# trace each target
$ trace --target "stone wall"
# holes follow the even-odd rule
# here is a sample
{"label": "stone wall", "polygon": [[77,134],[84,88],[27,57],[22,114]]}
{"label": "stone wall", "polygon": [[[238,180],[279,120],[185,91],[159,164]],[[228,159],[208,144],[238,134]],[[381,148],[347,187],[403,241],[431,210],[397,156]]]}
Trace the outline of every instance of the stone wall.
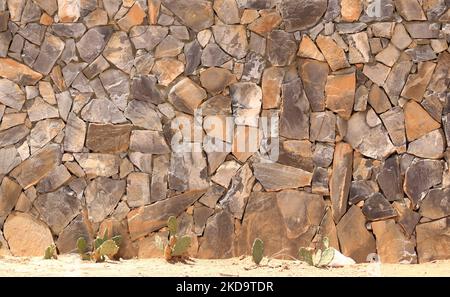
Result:
{"label": "stone wall", "polygon": [[60,254],[72,252],[79,236],[91,239],[104,230],[124,236],[121,251],[122,258],[161,256],[154,244],[154,236],[167,234],[164,225],[170,215],[178,216],[182,232],[191,235],[194,243],[190,251],[191,256],[203,258],[225,258],[249,253],[254,238],[263,238],[268,256],[296,256],[299,247],[313,245],[323,236],[328,236],[332,246],[361,263],[377,253],[383,262],[413,263],[450,258],[450,173],[448,169],[450,126],[449,68],[450,13],[449,0],[51,0],[0,0],[0,255],[42,256],[44,249],[54,241]]}

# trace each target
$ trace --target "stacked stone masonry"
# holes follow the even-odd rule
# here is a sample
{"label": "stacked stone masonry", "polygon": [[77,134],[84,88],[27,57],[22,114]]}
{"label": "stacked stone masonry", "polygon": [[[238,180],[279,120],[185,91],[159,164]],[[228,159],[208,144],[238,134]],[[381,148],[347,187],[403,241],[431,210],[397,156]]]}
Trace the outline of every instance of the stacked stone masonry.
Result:
{"label": "stacked stone masonry", "polygon": [[264,239],[267,256],[295,257],[300,246],[313,246],[327,235],[332,246],[358,262],[368,261],[376,254],[384,263],[417,263],[450,258],[450,49],[450,0],[0,0],[0,255],[42,256],[45,248],[54,242],[60,254],[74,252],[77,237],[93,238],[104,229],[124,237],[119,254],[122,258],[163,256],[155,246],[155,236],[168,234],[164,224],[170,215],[179,217],[181,231],[194,239],[189,255],[200,258],[225,258],[249,254],[254,238]]}

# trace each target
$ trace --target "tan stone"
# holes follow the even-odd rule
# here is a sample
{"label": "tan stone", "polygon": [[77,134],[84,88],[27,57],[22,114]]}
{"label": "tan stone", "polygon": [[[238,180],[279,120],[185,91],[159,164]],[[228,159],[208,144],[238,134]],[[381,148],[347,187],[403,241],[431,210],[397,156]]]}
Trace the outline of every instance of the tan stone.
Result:
{"label": "tan stone", "polygon": [[91,177],[100,176],[111,176],[117,174],[119,171],[120,159],[118,155],[107,154],[89,153],[78,153],[73,155],[76,160],[83,169],[87,175]]}
{"label": "tan stone", "polygon": [[265,69],[263,74],[262,81],[263,109],[267,109],[278,108],[281,103],[281,88],[285,72],[283,68],[277,67],[271,67]]}
{"label": "tan stone", "polygon": [[306,171],[301,169],[283,165],[276,163],[253,163],[254,173],[256,178],[262,185],[267,191],[277,191],[283,189],[289,189],[303,187],[307,186],[311,184],[312,177],[312,173]]}
{"label": "tan stone", "polygon": [[338,223],[347,210],[347,204],[352,175],[352,169],[353,149],[349,144],[341,142],[336,145],[334,154],[332,175],[330,181],[330,194],[332,205],[332,212],[335,223]]}
{"label": "tan stone", "polygon": [[418,70],[416,74],[411,74],[408,79],[405,85],[401,94],[404,98],[412,99],[418,102],[421,102],[424,96],[426,90],[432,78],[432,76],[436,67],[435,63],[430,62],[426,61],[428,62],[419,63]]}
{"label": "tan stone", "polygon": [[363,6],[362,0],[342,0],[341,3],[341,11],[342,21],[349,22],[353,22],[358,20],[361,14],[361,13]]}
{"label": "tan stone", "polygon": [[158,20],[161,4],[161,0],[149,0],[147,1],[148,9],[148,19],[150,24],[152,25],[156,25]]}
{"label": "tan stone", "polygon": [[80,16],[80,1],[78,0],[58,0],[58,15],[61,22],[76,22]]}
{"label": "tan stone", "polygon": [[48,227],[41,221],[26,213],[15,212],[9,216],[4,225],[4,235],[10,248],[11,253],[15,256],[31,256],[42,257],[45,249],[53,243],[53,237]]}
{"label": "tan stone", "polygon": [[340,69],[350,67],[345,54],[342,48],[340,48],[332,38],[328,36],[318,35],[316,42],[318,46],[323,54],[330,67],[334,72]]}
{"label": "tan stone", "polygon": [[155,74],[158,79],[159,84],[164,85],[162,86],[167,86],[181,74],[183,73],[184,69],[184,65],[182,62],[172,58],[164,58],[156,61],[154,66],[151,71]]}
{"label": "tan stone", "polygon": [[262,11],[261,13],[261,17],[257,19],[248,26],[249,30],[261,35],[263,35],[270,32],[277,27],[281,23],[282,19],[280,15],[277,11],[270,11],[266,12]]}
{"label": "tan stone", "polygon": [[127,151],[129,146],[130,136],[132,126],[127,124],[121,125],[103,124],[99,124],[91,123],[88,128],[86,142],[86,147],[94,152],[107,153],[118,153]]}
{"label": "tan stone", "polygon": [[298,56],[300,57],[313,59],[321,61],[325,61],[325,59],[323,55],[308,35],[304,35],[301,42],[300,43],[299,49],[297,55]]}
{"label": "tan stone", "polygon": [[209,92],[215,95],[223,91],[227,87],[231,84],[236,81],[235,77],[229,70],[221,68],[213,67],[203,71],[200,75],[200,81],[203,87]]}
{"label": "tan stone", "polygon": [[419,104],[412,100],[410,100],[404,107],[405,119],[406,133],[408,141],[412,141],[417,139],[426,134],[440,127],[440,124],[431,117]]}
{"label": "tan stone", "polygon": [[326,99],[326,107],[331,110],[335,112],[343,118],[345,119],[349,119],[351,115],[353,108],[355,96],[356,80],[355,73],[349,73],[351,74],[337,75],[332,75],[328,77],[325,89]]}
{"label": "tan stone", "polygon": [[143,7],[142,9],[139,3],[140,2],[135,2],[135,3],[130,9],[126,15],[120,19],[117,23],[121,29],[122,30],[128,32],[133,26],[140,25],[143,21],[145,17],[145,13]]}
{"label": "tan stone", "polygon": [[6,78],[15,82],[19,84],[32,85],[39,81],[43,76],[39,73],[33,70],[27,66],[9,58],[0,58],[0,76]]}
{"label": "tan stone", "polygon": [[416,227],[417,239],[417,251],[418,255],[419,263],[423,263],[435,260],[442,260],[450,258],[450,252],[448,247],[450,246],[450,238],[449,233],[450,219],[449,217],[427,223],[421,224]]}
{"label": "tan stone", "polygon": [[169,93],[169,99],[175,107],[177,109],[183,112],[193,115],[196,108],[200,105],[203,100],[207,98],[207,95],[204,89],[203,89],[190,79],[188,78],[184,78],[175,85],[172,88]]}
{"label": "tan stone", "polygon": [[8,177],[4,177],[1,183],[0,188],[0,224],[4,223],[3,222],[15,206],[22,191],[21,186]]}

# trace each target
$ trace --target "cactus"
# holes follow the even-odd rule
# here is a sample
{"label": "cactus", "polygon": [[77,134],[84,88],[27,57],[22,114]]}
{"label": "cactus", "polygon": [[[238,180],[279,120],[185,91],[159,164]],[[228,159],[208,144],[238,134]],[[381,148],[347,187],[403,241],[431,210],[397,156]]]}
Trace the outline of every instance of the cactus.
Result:
{"label": "cactus", "polygon": [[45,249],[44,255],[44,259],[57,259],[56,248],[57,247],[53,244],[49,246]]}
{"label": "cactus", "polygon": [[182,260],[185,256],[188,250],[191,245],[191,238],[188,236],[177,236],[178,230],[178,224],[177,219],[172,215],[167,222],[167,226],[169,230],[169,234],[167,239],[167,243],[164,243],[163,239],[159,236],[155,236],[155,246],[161,250],[164,254],[164,258],[168,261],[175,259],[180,259]]}
{"label": "cactus", "polygon": [[102,262],[106,260],[106,257],[112,260],[118,252],[120,248],[121,240],[122,239],[120,235],[115,236],[108,240],[107,234],[107,230],[105,230],[103,237],[98,237],[94,240],[92,245],[94,249],[90,252],[88,252],[86,240],[81,236],[77,241],[77,249],[80,255],[82,260],[93,260],[96,262]]}
{"label": "cactus", "polygon": [[307,263],[312,266],[319,267],[324,267],[328,265],[332,261],[334,257],[334,249],[329,247],[329,239],[326,237],[324,237],[322,243],[324,250],[320,249],[315,250],[310,248],[300,248],[299,253],[299,259]]}
{"label": "cactus", "polygon": [[252,248],[252,258],[256,265],[259,265],[263,258],[264,250],[264,243],[261,239],[257,238],[254,241]]}

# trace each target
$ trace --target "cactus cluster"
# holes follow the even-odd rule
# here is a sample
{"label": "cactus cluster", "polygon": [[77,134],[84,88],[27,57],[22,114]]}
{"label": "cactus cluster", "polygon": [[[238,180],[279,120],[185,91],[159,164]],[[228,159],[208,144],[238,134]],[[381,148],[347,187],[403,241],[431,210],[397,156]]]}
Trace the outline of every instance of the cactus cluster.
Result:
{"label": "cactus cluster", "polygon": [[80,255],[82,260],[92,260],[96,262],[103,262],[108,258],[111,260],[113,260],[118,252],[122,239],[120,235],[114,236],[109,239],[107,235],[108,233],[106,229],[102,238],[98,236],[94,241],[92,245],[93,247],[92,251],[88,251],[87,242],[84,237],[80,237],[77,241],[77,250]]}
{"label": "cactus cluster", "polygon": [[157,236],[155,238],[155,242],[157,247],[163,251],[165,259],[168,261],[175,259],[180,259],[186,256],[188,250],[191,245],[191,238],[188,236],[177,236],[178,230],[178,223],[176,217],[172,216],[168,218],[167,226],[169,231],[168,240],[166,244],[161,237]]}
{"label": "cactus cluster", "polygon": [[52,244],[46,248],[44,254],[44,259],[57,259],[56,245],[54,244]]}
{"label": "cactus cluster", "polygon": [[303,248],[303,247],[299,249],[299,259],[307,263],[312,266],[319,267],[325,267],[330,264],[334,257],[335,251],[333,248],[329,247],[329,239],[325,236],[322,243],[324,248],[323,252],[320,248],[315,250],[311,248]]}
{"label": "cactus cluster", "polygon": [[257,238],[256,238],[253,243],[252,250],[252,258],[256,265],[259,265],[263,258],[264,250],[264,243],[261,239]]}

